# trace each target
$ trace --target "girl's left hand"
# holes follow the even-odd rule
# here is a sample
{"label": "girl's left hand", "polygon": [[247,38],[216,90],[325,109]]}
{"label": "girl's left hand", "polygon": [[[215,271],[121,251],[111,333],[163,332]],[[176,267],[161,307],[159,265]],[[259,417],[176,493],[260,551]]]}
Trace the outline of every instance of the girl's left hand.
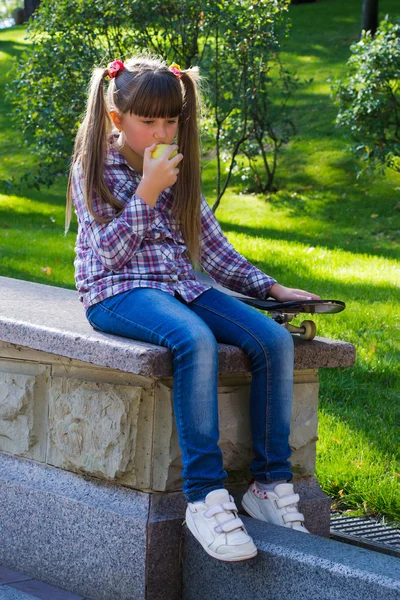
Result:
{"label": "girl's left hand", "polygon": [[303,290],[290,288],[285,287],[277,283],[272,285],[269,291],[269,296],[281,302],[291,301],[314,300],[319,300],[320,296]]}

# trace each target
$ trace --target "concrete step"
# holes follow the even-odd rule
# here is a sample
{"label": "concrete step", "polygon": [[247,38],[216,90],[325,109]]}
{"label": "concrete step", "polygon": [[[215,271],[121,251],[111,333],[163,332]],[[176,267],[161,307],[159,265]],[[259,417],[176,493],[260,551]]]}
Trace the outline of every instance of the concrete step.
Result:
{"label": "concrete step", "polygon": [[35,600],[39,599],[44,600],[87,600],[83,597],[34,579],[27,574],[0,566],[0,600]]}
{"label": "concrete step", "polygon": [[252,537],[258,549],[258,556],[245,562],[231,563],[219,561],[208,556],[189,531],[185,532],[183,559],[183,600],[248,600],[400,600],[400,562],[397,558],[323,538],[272,525],[246,517],[242,517],[248,532]]}

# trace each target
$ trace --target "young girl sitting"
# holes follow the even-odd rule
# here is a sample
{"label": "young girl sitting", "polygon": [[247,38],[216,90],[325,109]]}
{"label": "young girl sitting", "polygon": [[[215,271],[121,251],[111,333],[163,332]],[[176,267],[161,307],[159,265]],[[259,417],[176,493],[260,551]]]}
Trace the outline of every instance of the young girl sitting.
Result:
{"label": "young girl sitting", "polygon": [[[75,267],[76,284],[90,324],[96,330],[164,346],[170,349],[173,359],[173,404],[183,464],[183,490],[187,501],[186,522],[188,528],[210,556],[226,561],[240,561],[256,556],[257,550],[237,513],[237,507],[223,484],[226,477],[219,446],[218,403],[218,343],[239,345],[250,357],[252,368],[250,410],[254,458],[249,468],[254,480],[243,497],[242,506],[251,517],[305,532],[304,519],[297,506],[299,496],[293,492],[289,442],[294,363],[292,338],[287,330],[259,311],[197,280],[195,270],[201,268],[223,286],[257,298],[272,297],[281,301],[319,297],[304,291],[284,287],[247,261],[227,240],[201,192],[198,123],[198,68],[182,70],[175,64],[169,68],[160,60],[140,57],[123,62],[116,60],[106,68],[96,68],[93,72],[85,117],[77,134],[68,189],[66,225],[68,231],[73,203],[78,219]],[[158,159],[151,158],[157,144],[168,144]],[[104,88],[105,80],[109,81],[106,98]]]}

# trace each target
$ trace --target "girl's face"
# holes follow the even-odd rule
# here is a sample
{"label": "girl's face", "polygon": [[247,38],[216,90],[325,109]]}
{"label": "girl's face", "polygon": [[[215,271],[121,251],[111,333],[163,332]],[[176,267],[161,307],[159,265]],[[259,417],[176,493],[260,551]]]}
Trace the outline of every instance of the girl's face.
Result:
{"label": "girl's face", "polygon": [[175,138],[178,126],[179,117],[167,118],[153,118],[143,117],[133,114],[127,113],[120,116],[112,111],[111,115],[114,123],[125,135],[126,142],[134,153],[143,158],[145,149],[155,143],[172,144]]}

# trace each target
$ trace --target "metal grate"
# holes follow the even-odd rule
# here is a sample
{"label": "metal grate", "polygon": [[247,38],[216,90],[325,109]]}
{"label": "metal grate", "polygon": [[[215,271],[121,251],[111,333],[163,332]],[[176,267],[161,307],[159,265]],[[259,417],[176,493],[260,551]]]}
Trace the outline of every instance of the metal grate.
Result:
{"label": "metal grate", "polygon": [[380,523],[372,518],[362,517],[348,517],[332,516],[330,523],[330,538],[337,540],[395,556],[400,558],[400,530]]}

